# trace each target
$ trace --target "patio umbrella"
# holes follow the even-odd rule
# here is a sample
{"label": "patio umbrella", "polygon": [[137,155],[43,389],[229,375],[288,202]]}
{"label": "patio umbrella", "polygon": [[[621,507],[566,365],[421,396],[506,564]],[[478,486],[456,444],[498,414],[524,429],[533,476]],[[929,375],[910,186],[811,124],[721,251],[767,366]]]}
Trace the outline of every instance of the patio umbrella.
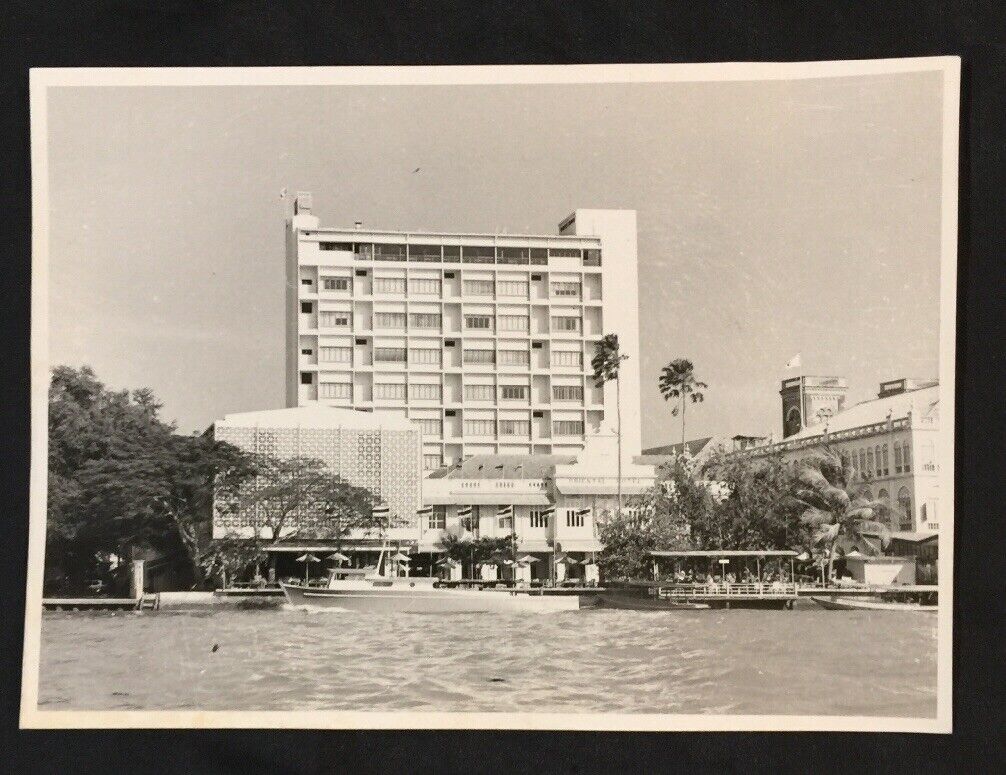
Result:
{"label": "patio umbrella", "polygon": [[540,561],[539,559],[529,554],[527,554],[518,558],[517,561],[518,564],[526,565]]}
{"label": "patio umbrella", "polygon": [[333,561],[340,564],[344,562],[348,562],[350,559],[349,557],[339,552],[337,552],[326,559]]}
{"label": "patio umbrella", "polygon": [[307,585],[309,580],[309,571],[310,563],[315,562],[320,562],[319,558],[310,553],[306,553],[296,558],[295,562],[303,562],[305,565],[305,585]]}

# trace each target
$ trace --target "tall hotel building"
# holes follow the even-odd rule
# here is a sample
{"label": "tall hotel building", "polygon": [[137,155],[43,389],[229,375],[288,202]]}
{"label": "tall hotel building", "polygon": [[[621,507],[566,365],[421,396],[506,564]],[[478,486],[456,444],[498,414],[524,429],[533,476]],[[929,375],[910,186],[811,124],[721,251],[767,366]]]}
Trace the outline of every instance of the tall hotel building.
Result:
{"label": "tall hotel building", "polygon": [[621,369],[621,409],[624,458],[639,453],[641,442],[636,227],[635,211],[578,209],[559,224],[558,235],[467,234],[376,230],[362,227],[323,228],[312,211],[311,194],[298,193],[287,226],[287,405],[291,407],[320,404],[404,415],[421,427],[423,469],[430,471],[478,455],[578,454],[592,434],[616,428],[615,384],[597,388],[590,377],[595,344],[606,333],[617,333],[623,352],[630,356]]}

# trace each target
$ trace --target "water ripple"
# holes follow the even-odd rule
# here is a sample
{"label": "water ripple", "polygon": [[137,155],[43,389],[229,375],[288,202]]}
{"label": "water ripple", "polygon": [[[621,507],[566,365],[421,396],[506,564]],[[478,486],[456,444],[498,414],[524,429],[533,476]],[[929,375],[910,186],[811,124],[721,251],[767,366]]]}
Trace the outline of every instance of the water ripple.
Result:
{"label": "water ripple", "polygon": [[506,615],[384,616],[277,609],[187,613],[161,612],[124,616],[56,612],[43,617],[39,706],[66,709],[349,710],[721,713],[844,714],[931,717],[935,714],[936,636],[935,617],[886,612],[750,611],[649,613],[622,611],[566,612],[549,616]]}

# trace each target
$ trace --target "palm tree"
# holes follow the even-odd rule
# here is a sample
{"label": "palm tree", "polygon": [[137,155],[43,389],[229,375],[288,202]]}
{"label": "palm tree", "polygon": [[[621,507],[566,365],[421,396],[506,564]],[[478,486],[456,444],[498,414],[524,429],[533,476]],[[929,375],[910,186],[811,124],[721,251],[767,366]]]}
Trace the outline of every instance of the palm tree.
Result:
{"label": "palm tree", "polygon": [[617,443],[618,454],[617,469],[617,499],[618,513],[622,514],[622,439],[620,405],[620,384],[619,375],[621,362],[630,357],[620,353],[618,338],[617,334],[606,334],[597,344],[594,356],[591,361],[595,386],[601,388],[608,382],[614,380],[616,385]]}
{"label": "palm tree", "polygon": [[676,416],[681,413],[681,434],[682,452],[685,452],[685,413],[688,397],[693,403],[704,402],[704,396],[701,391],[709,388],[707,384],[696,379],[692,362],[686,359],[680,358],[672,361],[663,368],[659,381],[659,389],[665,400],[678,399],[678,405],[672,408],[672,415]]}
{"label": "palm tree", "polygon": [[828,544],[828,580],[833,572],[835,549],[840,539],[845,538],[864,548],[868,554],[876,554],[876,547],[864,538],[867,534],[879,537],[882,550],[890,543],[890,533],[886,525],[876,520],[890,507],[882,501],[866,499],[862,494],[862,487],[856,484],[854,468],[843,466],[842,460],[832,451],[826,450],[805,461],[797,476],[796,500],[804,509],[800,520],[812,530],[814,545]]}

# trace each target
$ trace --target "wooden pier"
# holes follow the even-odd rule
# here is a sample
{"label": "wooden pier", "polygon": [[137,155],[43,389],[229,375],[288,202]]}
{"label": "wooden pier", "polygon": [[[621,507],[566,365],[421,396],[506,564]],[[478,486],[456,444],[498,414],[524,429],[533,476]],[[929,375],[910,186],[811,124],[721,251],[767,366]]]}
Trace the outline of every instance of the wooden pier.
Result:
{"label": "wooden pier", "polygon": [[82,611],[139,610],[142,599],[128,598],[49,598],[43,600],[43,610]]}

